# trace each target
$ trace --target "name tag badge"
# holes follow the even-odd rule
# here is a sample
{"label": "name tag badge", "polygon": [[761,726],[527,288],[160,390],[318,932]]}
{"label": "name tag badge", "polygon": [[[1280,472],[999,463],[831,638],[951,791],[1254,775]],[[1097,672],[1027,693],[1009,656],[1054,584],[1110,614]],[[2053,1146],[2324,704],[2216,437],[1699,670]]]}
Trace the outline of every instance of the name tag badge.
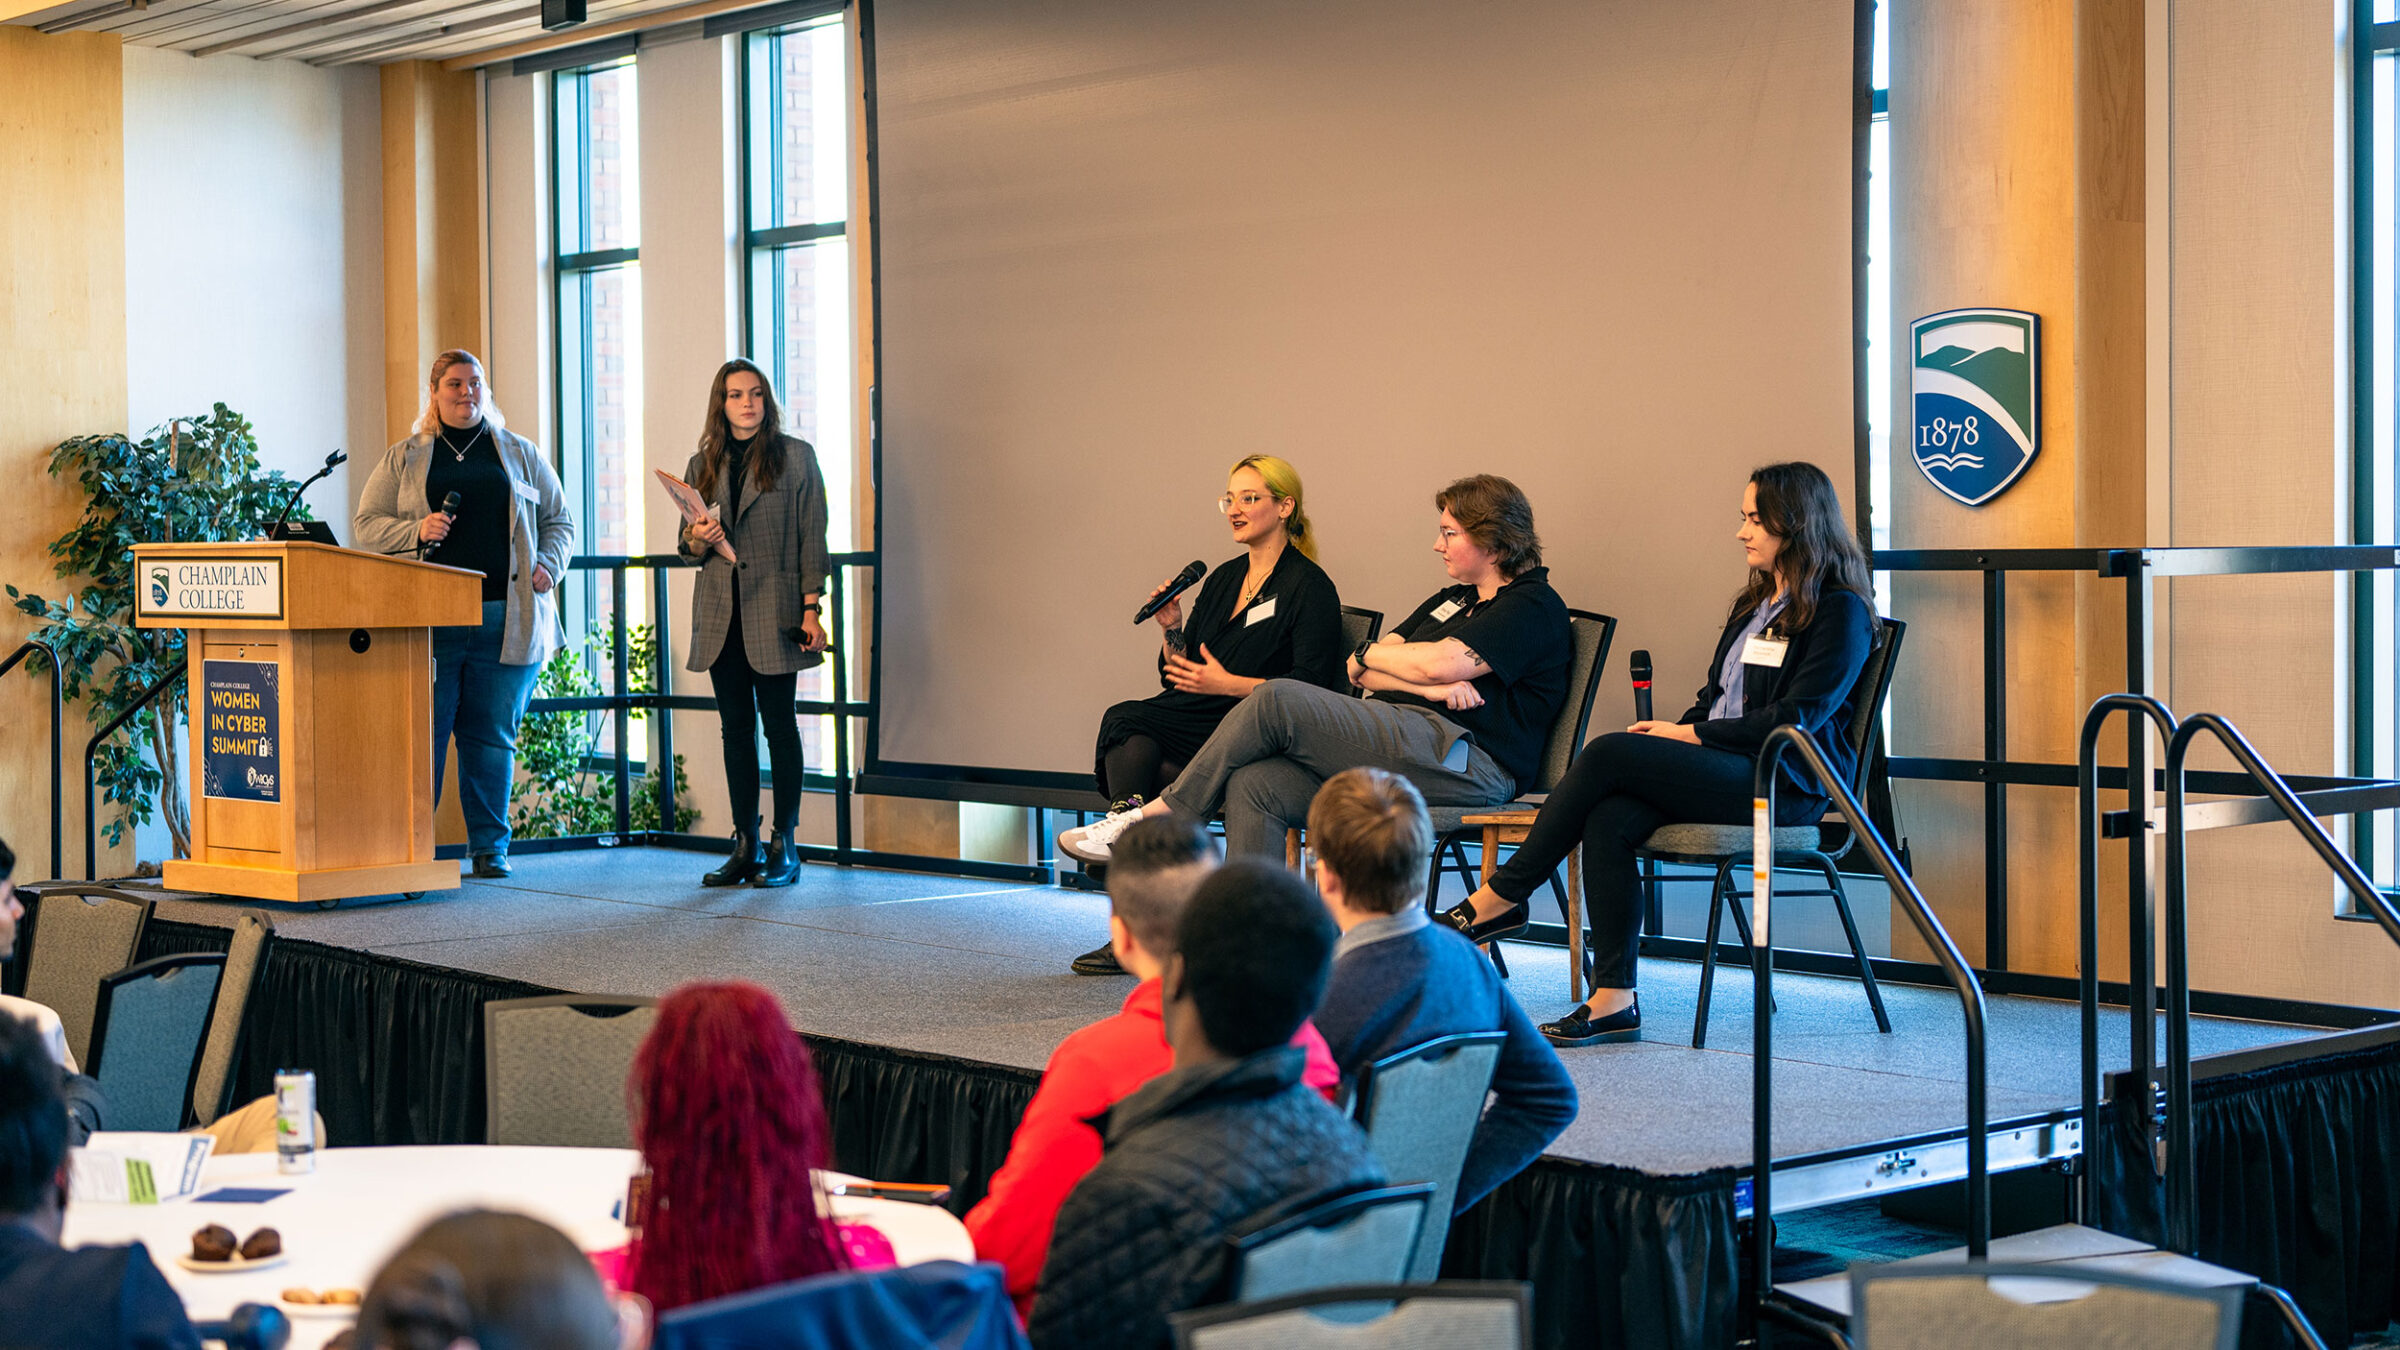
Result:
{"label": "name tag badge", "polygon": [[1743,652],[1742,665],[1778,668],[1784,663],[1789,641],[1761,636],[1753,636],[1746,641]]}
{"label": "name tag badge", "polygon": [[533,485],[520,481],[512,480],[512,487],[516,495],[538,506],[539,500],[539,492]]}
{"label": "name tag badge", "polygon": [[1253,626],[1273,616],[1276,608],[1276,601],[1272,596],[1255,600],[1246,612],[1245,627]]}
{"label": "name tag badge", "polygon": [[1461,606],[1457,600],[1447,600],[1432,611],[1430,616],[1433,621],[1437,623],[1445,622],[1460,612]]}

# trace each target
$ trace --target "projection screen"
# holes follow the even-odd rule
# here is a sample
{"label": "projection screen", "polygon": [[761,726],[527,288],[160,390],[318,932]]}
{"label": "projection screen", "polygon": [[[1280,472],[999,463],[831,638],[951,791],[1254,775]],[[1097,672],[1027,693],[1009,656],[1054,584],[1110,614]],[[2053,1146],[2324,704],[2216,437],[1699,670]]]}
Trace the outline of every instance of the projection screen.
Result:
{"label": "projection screen", "polygon": [[1295,463],[1342,601],[1400,618],[1446,580],[1432,552],[1435,489],[1469,472],[1505,474],[1531,494],[1555,584],[1568,603],[1621,620],[1593,728],[1629,721],[1626,653],[1651,649],[1667,716],[1695,690],[1743,565],[1730,537],[1747,471],[1773,459],[1812,459],[1850,496],[1856,450],[1853,279],[1854,0],[1199,0],[873,0],[866,10],[873,96],[880,420],[879,728],[869,773],[1089,789],[1095,727],[1108,704],[1156,692],[1157,629],[1129,622],[1148,589],[1188,561],[1235,556],[1214,500],[1239,456],[1269,451]]}

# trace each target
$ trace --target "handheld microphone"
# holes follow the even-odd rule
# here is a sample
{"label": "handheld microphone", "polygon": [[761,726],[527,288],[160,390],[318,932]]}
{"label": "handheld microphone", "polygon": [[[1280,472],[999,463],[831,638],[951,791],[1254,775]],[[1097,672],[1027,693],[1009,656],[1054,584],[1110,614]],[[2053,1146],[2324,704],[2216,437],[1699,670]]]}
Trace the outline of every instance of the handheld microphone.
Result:
{"label": "handheld microphone", "polygon": [[1653,673],[1650,653],[1646,650],[1636,650],[1630,654],[1630,672],[1633,685],[1636,721],[1653,721],[1652,700]]}
{"label": "handheld microphone", "polygon": [[346,451],[338,448],[328,454],[321,469],[295,487],[278,515],[265,532],[265,537],[271,539],[282,537],[282,532],[290,514],[306,488],[323,479],[347,459]]}
{"label": "handheld microphone", "polygon": [[[439,512],[455,521],[462,501],[459,491],[453,490],[446,494]],[[421,541],[416,547],[416,556],[421,559],[433,548],[438,546],[438,541]]]}
{"label": "handheld microphone", "polygon": [[1147,621],[1168,603],[1205,576],[1207,569],[1204,561],[1196,560],[1191,563],[1138,611],[1133,620],[1137,626]]}

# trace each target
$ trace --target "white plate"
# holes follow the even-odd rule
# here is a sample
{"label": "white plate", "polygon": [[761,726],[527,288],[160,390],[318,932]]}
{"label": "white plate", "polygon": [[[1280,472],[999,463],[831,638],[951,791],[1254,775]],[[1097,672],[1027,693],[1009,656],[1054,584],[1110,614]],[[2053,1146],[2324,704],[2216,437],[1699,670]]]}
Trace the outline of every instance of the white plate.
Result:
{"label": "white plate", "polygon": [[175,1260],[184,1270],[201,1274],[229,1274],[260,1270],[280,1265],[287,1260],[288,1253],[280,1252],[272,1256],[256,1259],[243,1258],[238,1255],[223,1261],[207,1261],[196,1259],[186,1251],[176,1255]]}
{"label": "white plate", "polygon": [[274,1305],[289,1317],[308,1319],[354,1319],[358,1313],[360,1305],[356,1303],[342,1304],[296,1304],[284,1301],[279,1298]]}

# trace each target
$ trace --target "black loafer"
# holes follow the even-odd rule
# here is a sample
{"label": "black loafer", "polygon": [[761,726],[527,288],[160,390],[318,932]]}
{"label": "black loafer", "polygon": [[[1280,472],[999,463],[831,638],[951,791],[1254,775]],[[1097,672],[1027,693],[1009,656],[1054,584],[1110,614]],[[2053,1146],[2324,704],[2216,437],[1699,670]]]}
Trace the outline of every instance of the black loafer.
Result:
{"label": "black loafer", "polygon": [[1079,955],[1071,964],[1071,969],[1074,974],[1086,976],[1115,976],[1129,973],[1121,965],[1110,944],[1104,944],[1096,950]]}
{"label": "black loafer", "polygon": [[1464,902],[1440,913],[1438,919],[1478,944],[1517,938],[1529,928],[1529,907],[1521,903],[1514,903],[1495,917],[1479,921],[1475,920],[1470,902]]}
{"label": "black loafer", "polygon": [[1571,1048],[1606,1043],[1638,1042],[1641,1038],[1641,1020],[1638,1001],[1617,1012],[1597,1019],[1590,1017],[1588,1005],[1578,1005],[1567,1015],[1553,1022],[1541,1024],[1540,1031],[1553,1046]]}
{"label": "black loafer", "polygon": [[473,859],[472,874],[475,878],[490,879],[502,879],[512,876],[512,869],[505,854],[491,853],[478,855]]}

